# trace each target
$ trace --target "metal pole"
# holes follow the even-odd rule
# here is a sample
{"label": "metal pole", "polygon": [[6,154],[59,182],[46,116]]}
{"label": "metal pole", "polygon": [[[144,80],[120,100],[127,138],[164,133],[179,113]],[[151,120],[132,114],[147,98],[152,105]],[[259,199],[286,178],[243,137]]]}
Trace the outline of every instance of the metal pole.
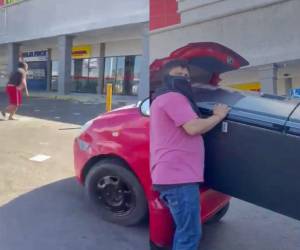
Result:
{"label": "metal pole", "polygon": [[112,110],[112,95],[113,85],[111,83],[107,83],[109,84],[106,84],[106,112],[108,112]]}

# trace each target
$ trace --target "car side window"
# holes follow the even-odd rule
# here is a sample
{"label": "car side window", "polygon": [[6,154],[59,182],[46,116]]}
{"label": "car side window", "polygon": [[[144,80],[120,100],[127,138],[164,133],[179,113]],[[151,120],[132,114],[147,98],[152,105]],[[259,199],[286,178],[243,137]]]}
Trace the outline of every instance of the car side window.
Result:
{"label": "car side window", "polygon": [[150,99],[148,98],[144,100],[140,105],[140,111],[142,114],[142,115],[146,116],[150,116]]}
{"label": "car side window", "polygon": [[300,123],[300,105],[293,113],[290,118],[291,121]]}

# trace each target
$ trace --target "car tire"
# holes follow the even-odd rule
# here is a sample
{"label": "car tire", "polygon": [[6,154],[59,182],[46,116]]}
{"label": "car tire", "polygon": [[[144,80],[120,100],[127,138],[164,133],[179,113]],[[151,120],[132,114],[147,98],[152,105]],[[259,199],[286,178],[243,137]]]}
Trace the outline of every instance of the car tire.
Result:
{"label": "car tire", "polygon": [[207,224],[211,224],[219,222],[226,214],[228,212],[230,205],[230,203],[228,203],[219,211],[211,218],[205,223]]}
{"label": "car tire", "polygon": [[148,214],[148,204],[142,187],[137,178],[121,161],[105,159],[95,164],[88,173],[85,182],[85,193],[87,198],[100,213],[103,219],[110,222],[126,226],[136,225],[145,220]]}

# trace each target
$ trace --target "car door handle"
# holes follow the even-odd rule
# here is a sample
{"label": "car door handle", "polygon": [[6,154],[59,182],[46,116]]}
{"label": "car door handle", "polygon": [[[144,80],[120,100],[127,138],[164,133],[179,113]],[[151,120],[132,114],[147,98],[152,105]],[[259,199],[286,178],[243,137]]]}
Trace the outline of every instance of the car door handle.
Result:
{"label": "car door handle", "polygon": [[222,128],[222,133],[228,133],[228,122],[227,121],[223,121],[222,123],[222,127],[221,130]]}

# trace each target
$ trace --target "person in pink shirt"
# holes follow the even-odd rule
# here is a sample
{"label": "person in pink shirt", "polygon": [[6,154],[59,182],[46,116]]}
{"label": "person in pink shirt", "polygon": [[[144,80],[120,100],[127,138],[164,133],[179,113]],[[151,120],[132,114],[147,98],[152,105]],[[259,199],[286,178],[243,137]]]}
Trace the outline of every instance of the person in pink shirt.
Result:
{"label": "person in pink shirt", "polygon": [[186,61],[180,60],[173,60],[165,65],[163,71],[163,86],[156,90],[151,104],[150,131],[150,140],[151,174],[153,186],[156,191],[160,192],[160,196],[169,208],[173,218],[176,228],[173,243],[173,250],[194,250],[198,249],[201,233],[200,202],[199,183],[204,182],[204,144],[202,135],[212,129],[225,118],[230,109],[225,105],[219,104],[214,107],[213,116],[203,119],[195,102],[193,96],[188,65]]}

